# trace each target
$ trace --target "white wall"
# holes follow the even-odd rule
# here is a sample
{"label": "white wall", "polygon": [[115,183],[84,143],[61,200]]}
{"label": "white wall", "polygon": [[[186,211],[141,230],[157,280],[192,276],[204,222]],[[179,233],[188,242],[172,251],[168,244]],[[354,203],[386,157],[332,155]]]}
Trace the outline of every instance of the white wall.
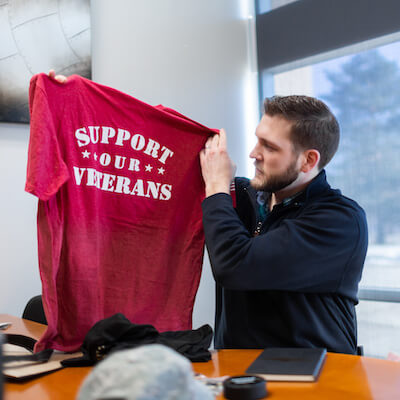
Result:
{"label": "white wall", "polygon": [[[245,174],[247,160],[245,134],[247,119],[244,111],[249,101],[256,103],[255,95],[249,100],[248,81],[249,67],[247,22],[244,18],[245,9],[250,2],[237,0],[162,0],[92,0],[92,48],[93,80],[117,88],[153,105],[160,103],[173,108],[210,127],[227,129],[229,137],[229,150],[238,167],[238,174]],[[0,311],[20,315],[27,300],[40,291],[37,263],[35,215],[36,211],[36,199],[23,191],[25,175],[28,127],[10,124],[0,124],[0,217]],[[196,302],[193,327],[213,322],[214,308],[214,285],[207,259]]]}
{"label": "white wall", "polygon": [[21,124],[8,124],[0,123],[0,130],[0,313],[7,313],[21,316],[23,308],[29,298],[41,292],[41,288],[38,269],[36,227],[36,215],[37,201],[33,196],[24,192],[29,131],[29,126]]}

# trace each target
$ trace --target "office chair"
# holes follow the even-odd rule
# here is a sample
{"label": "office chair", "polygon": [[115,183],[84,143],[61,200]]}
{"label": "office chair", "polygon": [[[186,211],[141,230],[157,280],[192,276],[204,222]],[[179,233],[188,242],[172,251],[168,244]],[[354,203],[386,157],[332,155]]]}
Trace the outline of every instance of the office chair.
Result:
{"label": "office chair", "polygon": [[41,295],[37,295],[30,299],[25,307],[25,308],[23,312],[22,318],[26,319],[43,324],[47,325],[47,320],[45,315],[42,301],[42,297]]}

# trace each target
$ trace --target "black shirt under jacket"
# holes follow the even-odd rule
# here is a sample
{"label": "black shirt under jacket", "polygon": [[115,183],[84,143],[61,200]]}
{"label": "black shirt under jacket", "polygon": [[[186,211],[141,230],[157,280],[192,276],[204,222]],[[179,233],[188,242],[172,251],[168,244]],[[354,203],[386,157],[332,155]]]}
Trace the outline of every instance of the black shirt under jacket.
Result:
{"label": "black shirt under jacket", "polygon": [[203,219],[206,242],[216,283],[215,348],[313,347],[325,347],[328,351],[355,354],[357,346],[357,331],[355,306],[358,302],[357,293],[367,249],[367,225],[364,211],[358,204],[330,187],[323,169],[299,196],[290,202],[275,205],[264,221],[259,236],[253,236],[259,217],[256,201],[256,192],[245,178],[235,178],[237,206],[234,210],[230,196],[223,193],[214,194],[203,201]]}

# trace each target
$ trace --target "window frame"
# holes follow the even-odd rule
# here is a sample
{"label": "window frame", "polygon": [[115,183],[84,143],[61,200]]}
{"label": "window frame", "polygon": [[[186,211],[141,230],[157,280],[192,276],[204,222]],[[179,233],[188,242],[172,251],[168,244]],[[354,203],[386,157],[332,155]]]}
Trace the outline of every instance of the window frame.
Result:
{"label": "window frame", "polygon": [[[260,106],[265,96],[265,88],[271,86],[271,75],[349,54],[386,44],[400,40],[400,2],[396,0],[382,0],[378,2],[370,0],[299,0],[263,13],[260,12],[262,0],[255,0],[256,21],[257,58],[259,77]],[[361,286],[359,290],[359,300],[400,303],[400,288],[383,288],[372,286]]]}

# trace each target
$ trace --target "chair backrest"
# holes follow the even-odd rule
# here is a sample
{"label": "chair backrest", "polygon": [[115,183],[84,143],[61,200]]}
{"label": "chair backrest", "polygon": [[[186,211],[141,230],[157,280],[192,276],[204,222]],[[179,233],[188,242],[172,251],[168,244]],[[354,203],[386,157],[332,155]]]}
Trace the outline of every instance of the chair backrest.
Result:
{"label": "chair backrest", "polygon": [[25,308],[23,312],[22,318],[26,319],[43,324],[47,325],[47,320],[45,315],[42,301],[42,297],[41,295],[37,295],[30,299],[25,307]]}

